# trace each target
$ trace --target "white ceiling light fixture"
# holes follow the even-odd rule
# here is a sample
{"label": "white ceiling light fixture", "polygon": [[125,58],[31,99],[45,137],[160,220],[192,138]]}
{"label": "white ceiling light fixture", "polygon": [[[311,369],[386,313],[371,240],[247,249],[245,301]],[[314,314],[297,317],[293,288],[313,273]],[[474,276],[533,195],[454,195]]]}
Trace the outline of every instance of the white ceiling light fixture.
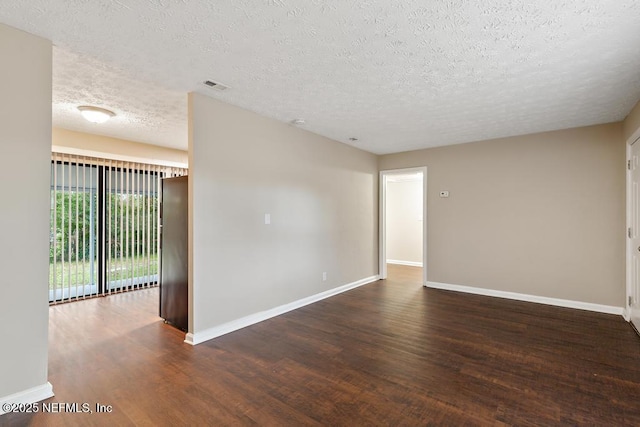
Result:
{"label": "white ceiling light fixture", "polygon": [[114,112],[103,108],[92,106],[79,106],[78,109],[86,120],[93,123],[103,123],[112,117],[116,114]]}
{"label": "white ceiling light fixture", "polygon": [[292,124],[298,126],[304,125],[306,123],[305,119],[299,118],[298,118],[291,121]]}

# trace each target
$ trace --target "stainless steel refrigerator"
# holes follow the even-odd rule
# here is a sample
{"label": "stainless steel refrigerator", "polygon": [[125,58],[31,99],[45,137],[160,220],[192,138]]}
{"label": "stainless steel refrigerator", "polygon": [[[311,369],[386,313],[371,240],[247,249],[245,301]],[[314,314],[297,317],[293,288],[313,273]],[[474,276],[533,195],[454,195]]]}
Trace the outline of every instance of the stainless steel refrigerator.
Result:
{"label": "stainless steel refrigerator", "polygon": [[186,332],[188,328],[188,176],[162,179],[161,224],[160,291],[160,316],[168,323]]}

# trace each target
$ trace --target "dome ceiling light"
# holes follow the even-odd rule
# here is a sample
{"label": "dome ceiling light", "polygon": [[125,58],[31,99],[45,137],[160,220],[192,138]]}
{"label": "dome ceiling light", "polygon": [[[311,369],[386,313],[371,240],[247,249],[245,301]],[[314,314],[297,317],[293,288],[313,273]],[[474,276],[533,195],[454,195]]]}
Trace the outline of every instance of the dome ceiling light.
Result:
{"label": "dome ceiling light", "polygon": [[115,116],[115,113],[109,110],[103,108],[92,106],[79,106],[78,109],[81,113],[84,118],[90,122],[95,123],[103,123]]}

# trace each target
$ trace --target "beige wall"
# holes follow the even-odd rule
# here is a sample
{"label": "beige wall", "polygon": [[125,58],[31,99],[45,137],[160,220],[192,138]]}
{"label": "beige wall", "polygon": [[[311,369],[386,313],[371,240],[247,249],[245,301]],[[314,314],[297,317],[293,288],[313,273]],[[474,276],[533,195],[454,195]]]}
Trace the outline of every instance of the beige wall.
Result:
{"label": "beige wall", "polygon": [[[625,154],[621,123],[617,123],[487,141],[381,156],[379,162],[381,170],[423,166],[428,166],[428,198],[427,202],[428,236],[428,280],[431,281],[623,307],[625,295]],[[450,190],[450,198],[438,198],[440,190]]]}
{"label": "beige wall", "polygon": [[422,215],[423,201],[422,181],[402,181],[398,182],[388,182],[386,192],[386,260],[400,261],[412,263],[422,263],[422,233],[423,219]]}
{"label": "beige wall", "polygon": [[2,243],[0,247],[0,269],[2,276],[0,287],[0,335],[2,341],[0,355],[0,401],[12,394],[47,385],[48,303],[47,293],[48,287],[49,184],[51,142],[51,92],[52,49],[49,41],[0,24],[0,115],[0,156],[3,160],[0,175],[3,202],[0,211],[0,222],[2,226]]}
{"label": "beige wall", "polygon": [[169,148],[92,134],[78,132],[60,128],[53,128],[52,142],[53,148],[69,153],[86,155],[106,158],[121,157],[117,160],[128,160],[149,162],[173,166],[184,165],[188,164],[188,152]]}
{"label": "beige wall", "polygon": [[[193,317],[189,331],[197,333],[233,320],[279,306],[377,274],[377,213],[378,173],[377,156],[198,94],[190,94],[190,167],[192,242],[192,291]],[[271,214],[271,225],[264,225],[265,213]],[[327,280],[322,282],[322,272],[327,272]]]}
{"label": "beige wall", "polygon": [[629,142],[629,139],[633,137],[634,140],[640,136],[640,100],[627,116],[623,123],[623,137],[625,142]]}

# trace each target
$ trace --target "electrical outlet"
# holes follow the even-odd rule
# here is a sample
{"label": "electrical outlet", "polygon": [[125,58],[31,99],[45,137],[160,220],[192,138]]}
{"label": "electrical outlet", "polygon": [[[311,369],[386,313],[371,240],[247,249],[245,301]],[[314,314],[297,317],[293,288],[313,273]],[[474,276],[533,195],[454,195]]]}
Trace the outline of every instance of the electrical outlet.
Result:
{"label": "electrical outlet", "polygon": [[327,272],[323,272],[322,275],[322,280],[325,281],[327,280]]}

